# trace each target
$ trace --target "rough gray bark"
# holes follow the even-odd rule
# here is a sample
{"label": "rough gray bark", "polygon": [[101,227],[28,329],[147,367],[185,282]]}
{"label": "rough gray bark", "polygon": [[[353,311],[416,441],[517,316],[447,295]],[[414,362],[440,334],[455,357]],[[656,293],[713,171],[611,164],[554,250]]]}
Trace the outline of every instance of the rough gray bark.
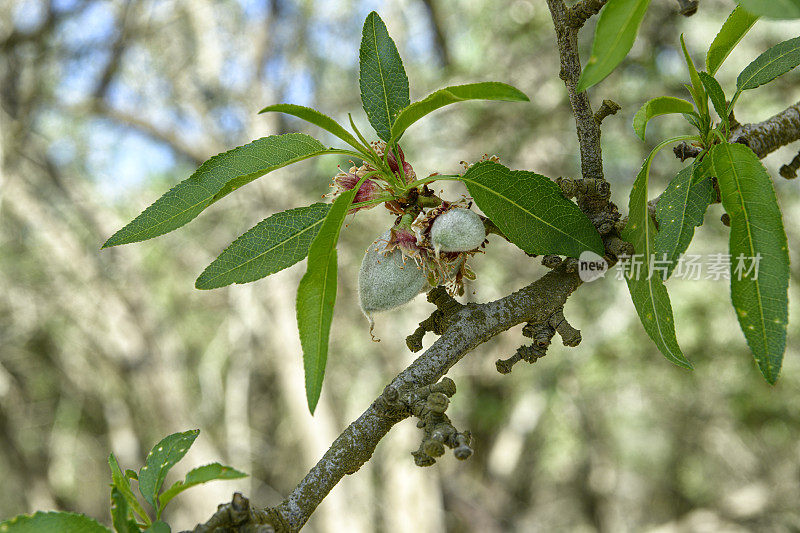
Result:
{"label": "rough gray bark", "polygon": [[731,142],[741,142],[748,146],[761,158],[785,145],[800,139],[800,101],[764,121],[758,123],[741,125],[732,132]]}

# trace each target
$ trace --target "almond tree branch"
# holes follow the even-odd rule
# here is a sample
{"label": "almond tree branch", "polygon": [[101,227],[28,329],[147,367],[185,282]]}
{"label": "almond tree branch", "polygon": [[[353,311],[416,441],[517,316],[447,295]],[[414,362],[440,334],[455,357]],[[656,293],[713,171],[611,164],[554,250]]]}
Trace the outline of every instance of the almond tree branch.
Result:
{"label": "almond tree branch", "polygon": [[746,144],[761,158],[785,145],[800,139],[800,101],[771,117],[759,123],[741,125],[732,132],[731,142],[737,142]]}
{"label": "almond tree branch", "polygon": [[[264,511],[248,511],[243,519],[241,502],[223,505],[209,522],[197,526],[194,531],[198,533],[257,530],[254,524],[268,524],[277,532],[294,532],[300,530],[320,503],[345,475],[354,473],[369,460],[378,443],[394,425],[410,416],[410,411],[397,400],[408,391],[434,384],[468,353],[482,343],[520,323],[545,323],[562,310],[567,299],[581,283],[574,261],[563,261],[547,274],[514,293],[493,302],[465,305],[448,318],[446,327],[437,341],[394,379],[360,417],[345,429],[319,461],[282,503]],[[626,245],[616,233],[617,209],[609,200],[610,188],[603,176],[600,142],[600,128],[585,92],[579,94],[575,89],[581,70],[577,46],[577,28],[571,25],[570,12],[562,0],[548,0],[556,31],[561,63],[561,77],[565,82],[576,123],[580,146],[583,178],[570,181],[570,196],[576,196],[579,205],[595,224],[603,235],[611,262],[615,251]]]}
{"label": "almond tree branch", "polygon": [[[779,148],[800,139],[800,101],[771,117],[761,122],[736,126],[731,133],[730,141],[747,145],[762,159]],[[697,146],[683,142],[674,147],[673,152],[681,161],[699,156],[703,149]],[[782,165],[780,175],[787,179],[792,179],[797,175],[791,171],[794,160],[788,165]],[[661,195],[648,202],[650,209],[654,212]],[[796,163],[800,166],[800,160]]]}
{"label": "almond tree branch", "polygon": [[[790,143],[800,140],[800,102],[797,102],[784,110],[761,122],[741,125],[736,126],[731,133],[730,142],[746,144],[762,159],[772,152]],[[675,155],[682,160],[698,156],[702,151],[699,147],[682,142],[674,148]]]}
{"label": "almond tree branch", "polygon": [[545,321],[564,304],[567,298],[581,283],[577,273],[568,273],[565,266],[554,270],[519,291],[496,301],[484,304],[469,304],[452,317],[450,325],[436,342],[390,383],[382,396],[375,400],[371,406],[339,436],[328,451],[291,494],[276,509],[284,521],[289,531],[297,531],[305,522],[313,510],[344,475],[355,472],[370,458],[375,447],[392,426],[411,414],[393,409],[393,399],[402,391],[436,383],[454,365],[471,350],[498,334],[520,323]]}
{"label": "almond tree branch", "polygon": [[600,126],[595,120],[587,93],[584,91],[579,93],[576,89],[581,73],[581,67],[578,53],[577,38],[579,27],[575,27],[572,23],[573,17],[563,0],[548,0],[548,5],[554,23],[561,63],[559,76],[565,83],[573,113],[575,117],[580,148],[582,172],[583,177],[589,179],[603,179],[603,169],[600,144]]}
{"label": "almond tree branch", "polygon": [[[453,316],[449,326],[438,340],[387,386],[383,394],[374,401],[359,418],[348,426],[334,442],[326,453],[284,501],[276,507],[253,515],[254,519],[271,523],[276,531],[298,531],[307,521],[315,509],[333,488],[345,475],[354,473],[369,459],[378,443],[394,425],[412,414],[397,406],[396,399],[404,391],[435,383],[454,365],[474,348],[500,333],[520,323],[545,321],[562,307],[567,298],[581,283],[576,272],[569,272],[565,262],[541,278],[509,296],[484,304],[468,304]],[[196,526],[194,532],[211,533],[221,525],[215,522],[210,528],[205,525]]]}
{"label": "almond tree branch", "polygon": [[[209,521],[196,527],[194,531],[198,533],[241,531],[299,531],[320,503],[344,476],[355,472],[370,459],[378,443],[393,426],[412,414],[398,399],[411,390],[434,384],[470,351],[491,338],[520,323],[540,324],[547,323],[562,310],[567,298],[582,284],[572,261],[561,261],[546,275],[514,293],[493,302],[461,306],[447,321],[439,339],[393,380],[359,418],[345,429],[319,461],[282,503],[266,510],[252,510],[242,495],[235,495],[232,502],[221,506]],[[561,62],[560,77],[564,80],[575,119],[581,155],[582,179],[561,181],[560,185],[568,197],[575,196],[581,209],[588,215],[603,236],[610,261],[628,245],[617,234],[619,214],[615,205],[609,201],[610,188],[603,176],[600,142],[600,123],[594,116],[587,94],[575,91],[581,70],[577,46],[577,32],[581,25],[602,7],[603,0],[584,0],[569,10],[563,0],[547,0],[554,23]],[[741,126],[734,131],[732,140],[749,144],[761,157],[787,143],[800,138],[800,102],[768,120],[758,124]],[[557,322],[566,343],[576,344],[580,334],[560,317]]]}

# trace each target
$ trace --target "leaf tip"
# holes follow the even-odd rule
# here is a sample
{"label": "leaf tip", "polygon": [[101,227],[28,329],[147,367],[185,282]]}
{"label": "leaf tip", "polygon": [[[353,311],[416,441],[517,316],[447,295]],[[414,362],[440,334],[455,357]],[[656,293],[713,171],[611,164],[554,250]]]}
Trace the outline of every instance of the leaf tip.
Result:
{"label": "leaf tip", "polygon": [[528,102],[530,102],[530,98],[522,91],[517,89],[516,92],[516,97],[517,101]]}
{"label": "leaf tip", "polygon": [[377,11],[373,10],[366,16],[364,24],[365,27],[372,21],[374,25],[375,19],[376,19],[382,23],[382,20],[378,14]]}
{"label": "leaf tip", "polygon": [[223,285],[213,285],[213,278],[210,279],[208,272],[208,268],[206,268],[197,278],[194,285],[195,289],[202,290],[208,290],[220,287]]}
{"label": "leaf tip", "polygon": [[774,386],[776,383],[780,373],[780,368],[776,369],[770,364],[764,365],[763,366],[759,360],[759,366],[763,377],[768,384]]}
{"label": "leaf tip", "polygon": [[116,246],[123,243],[117,241],[121,240],[117,238],[116,238],[119,232],[117,232],[106,240],[102,245],[100,249],[102,250],[108,248]]}
{"label": "leaf tip", "polygon": [[314,398],[310,392],[308,395],[307,393],[307,401],[310,414],[313,416],[317,405],[319,397],[318,393]]}

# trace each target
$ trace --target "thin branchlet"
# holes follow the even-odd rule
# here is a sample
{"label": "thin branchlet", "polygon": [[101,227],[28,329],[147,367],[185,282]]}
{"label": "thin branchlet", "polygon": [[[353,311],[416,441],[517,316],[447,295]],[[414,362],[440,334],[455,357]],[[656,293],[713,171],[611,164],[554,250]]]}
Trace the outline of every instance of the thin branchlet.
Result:
{"label": "thin branchlet", "polygon": [[800,101],[762,122],[742,125],[732,132],[730,141],[746,144],[761,158],[783,146],[800,139]]}
{"label": "thin branchlet", "polygon": [[779,170],[779,174],[786,179],[793,179],[797,177],[797,172],[800,167],[800,152],[797,153],[789,163],[782,165]]}
{"label": "thin branchlet", "polygon": [[[800,140],[800,101],[769,118],[760,122],[741,125],[737,123],[731,132],[730,142],[745,144],[751,148],[759,158],[763,158],[780,148],[795,141]],[[676,145],[673,150],[677,158],[683,160],[696,157],[702,153],[703,149],[699,146],[683,142]]]}
{"label": "thin branchlet", "polygon": [[607,0],[581,0],[570,8],[568,11],[568,19],[570,27],[577,29],[580,29],[589,18],[598,13],[607,2]]}
{"label": "thin branchlet", "polygon": [[570,24],[571,14],[563,0],[548,0],[548,4],[554,23],[560,59],[560,77],[565,83],[576,124],[581,156],[581,164],[583,178],[604,179],[600,143],[600,127],[595,119],[589,99],[586,91],[578,92],[577,87],[581,72],[577,40],[578,29]]}

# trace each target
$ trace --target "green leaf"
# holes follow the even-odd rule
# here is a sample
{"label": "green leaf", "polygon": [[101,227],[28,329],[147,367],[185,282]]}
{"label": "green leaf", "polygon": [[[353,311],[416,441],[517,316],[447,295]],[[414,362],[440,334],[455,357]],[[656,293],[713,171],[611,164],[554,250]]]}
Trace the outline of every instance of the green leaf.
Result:
{"label": "green leaf", "polygon": [[737,78],[737,92],[756,88],[771,81],[796,67],[800,62],[800,36],[777,44],[764,52],[744,69]]}
{"label": "green leaf", "polygon": [[138,480],[138,473],[131,469],[126,469],[125,472],[125,476],[130,479],[139,481]]}
{"label": "green leaf", "polygon": [[649,0],[609,0],[600,13],[596,28],[590,57],[580,77],[577,88],[578,93],[594,85],[604,79],[625,57],[632,47],[640,24],[649,4]]}
{"label": "green leaf", "polygon": [[706,70],[713,76],[728,56],[758,19],[758,17],[745,10],[741,6],[737,6],[731,13],[726,20],[711,44],[707,53],[706,60]]}
{"label": "green leaf", "polygon": [[324,129],[358,150],[364,151],[368,151],[368,148],[364,146],[350,133],[346,130],[332,118],[312,108],[291,104],[275,104],[262,109],[259,114],[267,112],[280,112],[295,116]]}
{"label": "green leaf", "polygon": [[676,365],[689,369],[693,367],[686,358],[679,347],[675,333],[673,315],[668,293],[662,278],[663,273],[656,272],[652,267],[650,260],[654,253],[654,241],[657,232],[648,208],[648,184],[650,167],[654,155],[667,144],[682,138],[675,138],[661,143],[650,153],[637,176],[630,194],[628,222],[620,236],[633,245],[641,268],[632,268],[631,275],[625,275],[631,297],[645,331],[665,357]]}
{"label": "green leaf", "polygon": [[702,124],[700,121],[700,117],[695,113],[682,113],[683,117],[693,126],[700,132],[702,133],[703,129]]}
{"label": "green leaf", "polygon": [[298,326],[303,353],[307,401],[311,414],[315,410],[321,390],[326,365],[330,330],[337,291],[337,255],[336,248],[341,228],[351,204],[360,186],[360,185],[342,193],[334,202],[320,230],[309,249],[307,270],[298,287],[296,309]]}
{"label": "green leaf", "polygon": [[526,95],[512,86],[498,82],[482,82],[449,87],[435,91],[422,100],[413,103],[401,111],[391,129],[391,137],[395,140],[399,139],[408,127],[426,115],[440,108],[453,103],[476,99],[508,101],[512,102],[519,101],[530,101]]}
{"label": "green leaf", "polygon": [[112,475],[112,486],[118,489],[127,502],[130,509],[136,513],[145,523],[149,524],[150,520],[146,512],[139,502],[131,488],[128,476],[123,475],[122,471],[113,453],[110,453],[108,460]]}
{"label": "green leaf", "polygon": [[[656,216],[658,230],[654,238],[654,252],[656,259],[670,261],[666,277],[670,276],[679,258],[687,249],[693,237],[695,228],[702,225],[706,211],[714,197],[714,189],[711,179],[703,169],[706,165],[695,163],[682,169],[671,181],[657,203]],[[702,161],[709,161],[708,156]]]}
{"label": "green leaf", "polygon": [[170,488],[163,492],[160,496],[159,516],[168,503],[176,496],[182,492],[194,486],[215,480],[226,480],[237,479],[247,477],[247,475],[228,466],[221,465],[220,463],[214,463],[202,466],[194,469],[187,473],[185,480],[174,483]]}
{"label": "green leaf", "polygon": [[166,523],[162,521],[156,521],[147,529],[142,533],[171,533],[170,526]]}
{"label": "green leaf", "polygon": [[[730,217],[731,297],[742,331],[765,379],[773,384],[778,378],[785,348],[788,311],[789,254],[781,213],[770,177],[758,158],[751,149],[741,144],[725,144],[714,145],[711,152],[714,172],[717,177],[723,205]],[[736,271],[740,254],[747,258],[761,257],[756,272],[739,276],[747,272]],[[751,266],[750,261],[744,261],[745,268]]]}
{"label": "green leaf", "polygon": [[795,19],[800,18],[800,0],[738,0],[740,5],[753,14],[769,18],[782,19]]}
{"label": "green leaf", "polygon": [[682,33],[680,36],[680,41],[685,61],[690,75],[690,79],[692,83],[689,89],[695,103],[697,109],[700,115],[704,116],[708,115],[708,109],[707,98],[697,70],[691,57],[686,47],[683,35]]}
{"label": "green leaf", "polygon": [[730,130],[729,121],[729,116],[725,94],[718,81],[706,72],[700,72],[699,76],[707,93],[711,100],[715,110],[719,116],[723,125],[724,125],[726,134]]}
{"label": "green leaf", "polygon": [[104,244],[103,248],[145,240],[167,233],[188,223],[207,207],[232,191],[274,170],[311,157],[331,152],[318,141],[304,134],[292,133],[265,137],[213,157],[201,165],[191,176],[174,187],[146,209],[131,222],[117,232]]}
{"label": "green leaf", "polygon": [[359,50],[360,70],[359,80],[363,107],[371,124],[381,139],[388,142],[391,137],[391,128],[398,113],[410,104],[409,85],[403,64],[394,42],[389,35],[385,25],[376,12],[372,11],[367,17],[363,29],[361,45]]}
{"label": "green leaf", "polygon": [[156,444],[148,454],[146,460],[146,464],[139,470],[139,490],[146,501],[157,508],[157,497],[169,470],[184,456],[199,434],[200,430],[196,429],[169,435]]}
{"label": "green leaf", "polygon": [[132,516],[127,500],[120,490],[116,486],[112,486],[111,495],[111,509],[112,523],[117,533],[140,533],[140,530]]}
{"label": "green leaf", "polygon": [[650,100],[643,105],[635,114],[633,120],[633,128],[636,134],[644,141],[646,128],[650,119],[660,115],[676,113],[690,114],[694,114],[694,108],[693,104],[683,99],[669,96],[662,96]]}
{"label": "green leaf", "polygon": [[565,198],[559,186],[545,176],[526,171],[512,171],[499,163],[486,161],[473,164],[461,178],[478,207],[502,230],[506,237],[527,253],[540,255],[553,254],[576,257],[586,250],[590,250],[602,256],[605,252],[601,237],[593,225],[574,203]]}
{"label": "green leaf", "polygon": [[20,515],[8,520],[0,522],[0,533],[112,533],[109,529],[101,525],[93,519],[85,515],[65,512],[40,512],[29,515]]}
{"label": "green leaf", "polygon": [[254,281],[289,267],[305,258],[312,241],[317,234],[330,208],[328,204],[316,203],[309,206],[288,210],[268,217],[239,237],[208,266],[196,280],[195,287],[199,289],[212,289],[236,283],[240,284]]}

